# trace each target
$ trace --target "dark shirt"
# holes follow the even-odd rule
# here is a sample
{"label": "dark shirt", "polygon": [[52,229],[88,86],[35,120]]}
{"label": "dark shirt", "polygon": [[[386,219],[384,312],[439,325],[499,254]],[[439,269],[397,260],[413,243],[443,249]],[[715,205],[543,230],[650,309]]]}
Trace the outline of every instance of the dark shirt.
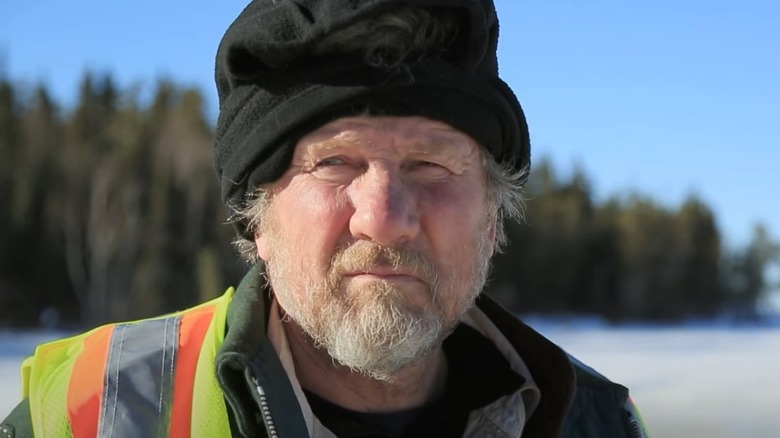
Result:
{"label": "dark shirt", "polygon": [[444,341],[443,347],[448,360],[448,375],[445,393],[442,397],[426,405],[403,411],[386,413],[370,413],[348,410],[307,391],[304,391],[314,414],[327,428],[340,438],[446,437],[462,436],[470,412],[518,390],[524,382],[523,378],[511,370],[507,361],[493,343],[469,326],[462,324]]}

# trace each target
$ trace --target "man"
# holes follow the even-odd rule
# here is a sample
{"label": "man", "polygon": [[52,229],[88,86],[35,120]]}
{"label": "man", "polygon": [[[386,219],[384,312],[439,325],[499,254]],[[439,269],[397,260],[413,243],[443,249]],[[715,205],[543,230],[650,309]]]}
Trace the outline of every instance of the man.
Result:
{"label": "man", "polygon": [[496,74],[497,21],[491,0],[309,0],[257,0],[249,5],[226,32],[217,55],[217,84],[221,102],[216,141],[216,165],[225,202],[234,210],[241,252],[255,265],[236,291],[193,309],[139,322],[106,326],[77,337],[42,346],[23,366],[26,398],[2,426],[7,436],[119,436],[425,437],[436,436],[503,437],[591,436],[606,437],[644,436],[625,389],[583,366],[481,294],[491,257],[504,242],[503,217],[518,217],[531,154],[525,119],[515,96]]}

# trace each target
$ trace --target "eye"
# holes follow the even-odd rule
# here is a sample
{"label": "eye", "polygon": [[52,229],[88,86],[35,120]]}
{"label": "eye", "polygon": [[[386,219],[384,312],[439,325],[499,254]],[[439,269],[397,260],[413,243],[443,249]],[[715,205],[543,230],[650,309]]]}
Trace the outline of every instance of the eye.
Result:
{"label": "eye", "polygon": [[346,160],[341,157],[336,156],[332,157],[328,157],[321,160],[316,163],[314,167],[330,167],[344,165],[346,164]]}
{"label": "eye", "polygon": [[326,156],[321,158],[317,157],[311,160],[311,164],[308,167],[307,173],[321,180],[340,183],[348,181],[356,176],[360,171],[361,167],[359,162],[349,156],[341,155],[335,155],[333,156]]}
{"label": "eye", "polygon": [[434,161],[419,160],[412,163],[411,166],[413,168],[443,168],[445,167],[441,164]]}
{"label": "eye", "polygon": [[445,165],[437,161],[423,160],[415,161],[408,166],[409,170],[415,174],[416,174],[430,178],[436,178],[445,177],[451,174],[450,169]]}

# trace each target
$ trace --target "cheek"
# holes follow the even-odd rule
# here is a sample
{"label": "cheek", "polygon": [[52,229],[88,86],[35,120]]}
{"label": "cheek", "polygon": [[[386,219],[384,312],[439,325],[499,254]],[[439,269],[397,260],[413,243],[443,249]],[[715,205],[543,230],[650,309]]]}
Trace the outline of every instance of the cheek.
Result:
{"label": "cheek", "polygon": [[480,242],[487,243],[492,255],[492,245],[495,238],[495,226],[488,220],[484,192],[480,192],[479,187],[467,187],[459,186],[426,191],[420,199],[421,220],[431,249],[435,252],[439,263],[441,267],[450,270],[461,271],[465,268],[464,263],[469,264],[474,262]]}
{"label": "cheek", "polygon": [[304,236],[314,233],[321,234],[327,234],[343,232],[346,228],[349,216],[349,204],[347,196],[343,190],[330,187],[316,187],[294,195],[290,202],[296,207],[290,208],[286,219],[291,226],[299,227]]}
{"label": "cheek", "polygon": [[274,197],[269,214],[271,223],[266,229],[269,236],[260,236],[255,239],[260,257],[267,261],[273,251],[272,244],[283,244],[290,250],[295,251],[299,257],[307,257],[322,253],[328,245],[332,246],[346,228],[348,221],[348,213],[345,208],[344,194],[336,190],[324,188],[309,188],[305,190],[286,190],[279,193]]}
{"label": "cheek", "polygon": [[485,220],[486,206],[484,192],[480,191],[478,187],[469,187],[465,185],[454,185],[450,186],[440,185],[423,190],[418,200],[422,218],[437,224],[435,228],[428,231],[435,232],[441,230],[450,230],[461,233],[472,233],[477,229],[485,231]]}

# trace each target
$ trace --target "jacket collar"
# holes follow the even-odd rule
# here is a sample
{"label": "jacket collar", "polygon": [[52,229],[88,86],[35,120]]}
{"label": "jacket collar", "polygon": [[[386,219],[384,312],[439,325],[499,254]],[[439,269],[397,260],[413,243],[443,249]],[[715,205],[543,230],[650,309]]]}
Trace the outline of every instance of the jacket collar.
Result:
{"label": "jacket collar", "polygon": [[565,418],[572,404],[576,388],[575,372],[565,352],[553,343],[515,317],[483,293],[477,300],[477,305],[498,328],[523,359],[541,393],[541,397],[534,413],[529,419],[524,431],[523,437],[542,437],[559,436]]}
{"label": "jacket collar", "polygon": [[223,390],[231,415],[232,425],[241,435],[253,437],[271,435],[269,422],[257,416],[271,415],[273,428],[278,436],[287,437],[307,436],[302,414],[290,382],[273,346],[266,336],[267,306],[268,297],[257,288],[261,280],[259,267],[253,267],[240,283],[229,306],[225,339],[218,351],[215,360],[217,379]]}
{"label": "jacket collar", "polygon": [[[260,269],[255,265],[242,280],[229,307],[226,338],[215,359],[217,376],[234,416],[236,426],[245,436],[256,436],[259,429],[253,412],[265,402],[258,394],[259,385],[273,403],[270,408],[272,416],[275,411],[282,413],[273,416],[279,436],[303,436],[307,434],[305,420],[291,383],[275,349],[268,337],[267,324],[270,307],[270,295],[260,288]],[[573,401],[576,383],[574,370],[567,356],[561,349],[512,315],[483,293],[477,300],[477,306],[496,327],[523,361],[541,394],[536,407],[524,427],[523,437],[539,437],[560,436],[562,425]]]}

